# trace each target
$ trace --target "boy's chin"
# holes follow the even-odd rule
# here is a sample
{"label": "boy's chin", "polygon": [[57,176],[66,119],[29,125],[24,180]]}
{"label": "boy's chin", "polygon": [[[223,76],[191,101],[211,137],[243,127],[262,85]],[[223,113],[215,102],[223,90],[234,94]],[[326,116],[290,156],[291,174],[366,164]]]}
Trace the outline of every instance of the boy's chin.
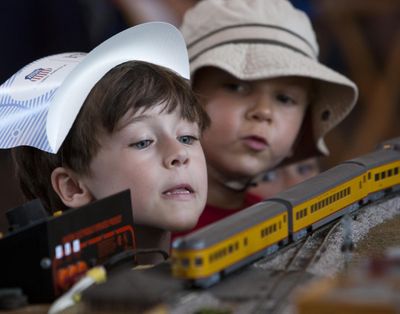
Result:
{"label": "boy's chin", "polygon": [[178,222],[178,224],[175,220],[175,222],[170,224],[166,229],[167,230],[171,232],[181,232],[188,231],[192,229],[196,226],[197,222],[198,219],[193,220],[192,218],[191,220],[187,220]]}

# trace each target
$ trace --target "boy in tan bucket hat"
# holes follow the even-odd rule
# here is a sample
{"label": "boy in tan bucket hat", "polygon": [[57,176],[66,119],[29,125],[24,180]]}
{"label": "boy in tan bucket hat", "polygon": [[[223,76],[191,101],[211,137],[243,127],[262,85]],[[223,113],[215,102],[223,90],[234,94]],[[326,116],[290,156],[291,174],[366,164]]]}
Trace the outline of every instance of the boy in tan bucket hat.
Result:
{"label": "boy in tan bucket hat", "polygon": [[318,46],[312,26],[306,14],[296,9],[287,0],[203,0],[185,14],[181,29],[188,47],[193,89],[198,95],[211,120],[211,127],[203,133],[202,144],[206,156],[209,179],[208,203],[200,219],[196,229],[225,217],[260,200],[261,199],[245,191],[258,175],[278,165],[329,153],[322,137],[347,116],[355,104],[358,94],[356,85],[347,78],[319,63],[318,58]]}

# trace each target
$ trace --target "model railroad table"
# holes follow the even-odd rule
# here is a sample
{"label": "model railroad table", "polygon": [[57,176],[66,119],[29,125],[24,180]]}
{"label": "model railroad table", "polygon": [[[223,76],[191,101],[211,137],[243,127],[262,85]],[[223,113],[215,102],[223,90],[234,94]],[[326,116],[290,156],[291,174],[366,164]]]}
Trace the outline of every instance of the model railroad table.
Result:
{"label": "model railroad table", "polygon": [[[368,231],[376,237],[375,229],[380,228],[382,232],[393,234],[393,228],[398,229],[398,224],[393,224],[397,220],[400,224],[400,196],[393,196],[366,207],[350,220],[350,228],[341,222],[332,223],[329,227],[317,231],[299,242],[292,245],[269,257],[264,258],[251,265],[228,276],[220,282],[207,289],[192,289],[185,287],[185,283],[170,276],[170,266],[167,262],[152,268],[144,270],[137,270],[125,269],[110,275],[106,283],[89,288],[83,295],[83,301],[80,307],[85,312],[104,312],[121,313],[125,312],[138,313],[157,311],[157,313],[264,313],[289,314],[294,312],[293,295],[305,287],[310,280],[333,275],[343,270],[347,262],[351,262],[348,253],[342,253],[342,243],[349,237],[353,238],[357,253],[357,243],[368,240]],[[383,250],[386,244],[379,241],[366,241],[375,244]],[[391,241],[387,241],[388,247],[396,244],[396,240],[390,237]],[[397,236],[397,245],[400,246],[400,236]],[[392,225],[391,229],[384,224]],[[371,246],[370,250],[375,251]]]}

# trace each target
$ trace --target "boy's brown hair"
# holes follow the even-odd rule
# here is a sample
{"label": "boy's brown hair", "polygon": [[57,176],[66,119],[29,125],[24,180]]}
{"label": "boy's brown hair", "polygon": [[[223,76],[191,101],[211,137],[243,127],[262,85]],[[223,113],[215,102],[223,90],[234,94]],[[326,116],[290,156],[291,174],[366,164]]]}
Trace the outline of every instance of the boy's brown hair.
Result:
{"label": "boy's brown hair", "polygon": [[133,114],[140,110],[146,110],[158,105],[164,105],[163,110],[169,113],[179,108],[181,117],[186,120],[198,123],[201,132],[209,125],[209,118],[198,102],[192,91],[188,82],[167,68],[141,61],[130,61],[119,65],[110,70],[92,89],[85,101],[80,112],[63,144],[57,154],[51,154],[32,147],[17,147],[12,150],[16,168],[16,173],[23,193],[27,200],[40,198],[45,208],[50,212],[66,209],[66,207],[52,188],[51,179],[51,174],[54,169],[62,166],[84,175],[90,174],[89,166],[92,159],[100,149],[99,134],[112,134],[115,130],[120,119],[130,110]]}

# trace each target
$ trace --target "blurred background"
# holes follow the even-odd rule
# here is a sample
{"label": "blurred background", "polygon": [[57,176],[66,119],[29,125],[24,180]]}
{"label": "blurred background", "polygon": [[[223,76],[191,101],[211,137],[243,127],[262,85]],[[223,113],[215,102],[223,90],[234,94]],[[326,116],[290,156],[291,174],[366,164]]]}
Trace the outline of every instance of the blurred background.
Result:
{"label": "blurred background", "polygon": [[[293,5],[306,12],[312,20],[320,46],[320,58],[321,62],[348,76],[359,86],[360,96],[357,106],[348,118],[333,131],[329,133],[326,139],[332,155],[320,161],[322,169],[326,169],[342,161],[370,151],[381,141],[393,137],[400,136],[400,25],[400,0],[292,0]],[[79,51],[88,52],[110,36],[131,26],[148,21],[166,21],[179,27],[184,12],[200,0],[19,0],[2,0],[0,4],[0,40],[2,44],[0,51],[0,83],[2,83],[26,64],[47,55],[64,52]],[[3,213],[8,209],[24,203],[14,175],[9,151],[0,149],[0,232],[7,229]]]}

